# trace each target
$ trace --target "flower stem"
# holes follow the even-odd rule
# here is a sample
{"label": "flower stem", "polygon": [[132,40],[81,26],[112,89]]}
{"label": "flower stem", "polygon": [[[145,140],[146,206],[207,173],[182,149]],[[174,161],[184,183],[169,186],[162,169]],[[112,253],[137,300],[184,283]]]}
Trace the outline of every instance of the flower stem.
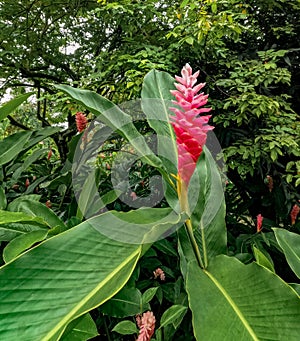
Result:
{"label": "flower stem", "polygon": [[198,245],[195,238],[193,231],[192,225],[190,220],[188,219],[186,222],[186,226],[187,232],[189,236],[190,242],[191,242],[194,253],[199,266],[203,269],[205,268]]}

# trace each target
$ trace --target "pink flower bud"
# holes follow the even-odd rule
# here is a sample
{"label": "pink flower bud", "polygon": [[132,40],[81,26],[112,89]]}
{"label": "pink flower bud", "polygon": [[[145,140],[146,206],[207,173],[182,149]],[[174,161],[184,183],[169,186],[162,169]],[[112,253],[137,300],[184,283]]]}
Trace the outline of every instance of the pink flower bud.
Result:
{"label": "pink flower bud", "polygon": [[85,130],[86,127],[88,122],[86,116],[81,112],[77,112],[76,115],[75,119],[76,123],[77,131],[80,133]]}
{"label": "pink flower bud", "polygon": [[258,214],[257,217],[257,232],[260,232],[262,230],[262,226],[263,220],[264,219],[262,215],[260,214]]}
{"label": "pink flower bud", "polygon": [[161,281],[164,281],[165,279],[165,275],[164,271],[160,268],[157,268],[154,272],[153,270],[153,274],[155,279],[160,278]]}
{"label": "pink flower bud", "polygon": [[296,222],[297,217],[300,211],[300,207],[296,204],[295,204],[292,209],[290,213],[291,221],[291,225],[294,225]]}

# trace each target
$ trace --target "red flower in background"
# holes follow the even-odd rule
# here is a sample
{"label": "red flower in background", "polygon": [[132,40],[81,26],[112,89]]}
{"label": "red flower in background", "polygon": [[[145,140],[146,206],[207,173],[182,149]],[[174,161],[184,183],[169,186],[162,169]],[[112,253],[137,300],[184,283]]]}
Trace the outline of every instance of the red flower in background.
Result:
{"label": "red flower in background", "polygon": [[77,130],[80,133],[86,129],[88,121],[85,115],[81,112],[77,112],[75,116],[75,118]]}
{"label": "red flower in background", "polygon": [[30,184],[30,182],[28,178],[25,180],[25,187],[28,188]]}
{"label": "red flower in background", "polygon": [[183,68],[181,72],[182,77],[174,76],[178,83],[174,83],[177,89],[170,92],[175,96],[176,100],[172,102],[180,108],[170,108],[175,114],[175,116],[171,116],[171,123],[175,131],[178,154],[178,175],[187,186],[195,169],[197,161],[206,142],[207,134],[208,131],[213,129],[213,127],[207,124],[211,115],[199,116],[203,113],[209,112],[212,108],[199,108],[206,104],[208,100],[208,96],[198,92],[205,86],[205,83],[196,84],[199,71],[193,74],[192,69],[188,63]]}
{"label": "red flower in background", "polygon": [[292,209],[290,213],[291,221],[291,225],[294,225],[296,222],[297,217],[300,211],[300,207],[296,204],[295,204]]}
{"label": "red flower in background", "polygon": [[47,157],[48,162],[52,156],[53,152],[52,151],[52,147],[50,147]]}
{"label": "red flower in background", "polygon": [[262,226],[263,220],[264,219],[262,215],[260,214],[258,214],[257,217],[257,232],[260,232],[262,230]]}

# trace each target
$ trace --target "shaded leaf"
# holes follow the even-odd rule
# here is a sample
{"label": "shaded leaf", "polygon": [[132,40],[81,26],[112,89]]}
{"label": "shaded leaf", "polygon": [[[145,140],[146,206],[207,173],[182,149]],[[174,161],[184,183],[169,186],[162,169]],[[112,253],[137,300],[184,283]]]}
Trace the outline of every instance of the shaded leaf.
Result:
{"label": "shaded leaf", "polygon": [[160,328],[164,327],[170,324],[172,324],[175,328],[175,324],[178,319],[182,319],[186,313],[188,308],[186,306],[178,305],[173,305],[164,312],[161,318],[160,323]]}
{"label": "shaded leaf", "polygon": [[115,332],[116,332],[122,335],[128,335],[138,333],[138,329],[136,326],[136,324],[131,321],[121,321],[111,330]]}
{"label": "shaded leaf", "polygon": [[264,253],[254,246],[253,247],[253,251],[255,258],[256,262],[260,265],[265,267],[270,270],[270,271],[275,272],[274,266],[270,261],[264,254]]}
{"label": "shaded leaf", "polygon": [[49,227],[53,227],[58,226],[64,229],[65,225],[61,219],[50,209],[45,205],[37,201],[29,199],[24,199],[21,197],[16,199],[9,204],[7,208],[10,212],[11,211],[23,212],[34,217],[39,217],[43,219],[43,221],[47,223]]}
{"label": "shaded leaf", "polygon": [[45,239],[49,231],[45,230],[38,230],[36,231],[32,231],[25,234],[23,234],[15,238],[8,244],[6,246],[3,251],[3,258],[5,262],[6,263],[10,262],[20,254],[31,247],[36,243],[41,241]]}
{"label": "shaded leaf", "polygon": [[26,143],[29,139],[32,133],[33,132],[25,131],[21,131],[23,132],[18,132],[7,137],[1,141],[0,142],[0,148],[1,152],[0,157],[0,165],[7,163],[17,156],[23,149]]}
{"label": "shaded leaf", "polygon": [[113,297],[99,308],[101,312],[107,315],[120,318],[123,318],[127,316],[133,316],[142,312],[142,297],[141,292],[137,289],[133,287],[125,287],[120,291]]}
{"label": "shaded leaf", "polygon": [[287,261],[291,268],[297,276],[299,279],[300,277],[300,235],[283,229],[277,228],[273,228],[274,233],[279,245],[282,249],[287,260]]}
{"label": "shaded leaf", "polygon": [[65,331],[60,339],[60,341],[85,341],[97,336],[98,334],[97,327],[95,323],[91,317],[90,314],[87,313],[70,322]]}

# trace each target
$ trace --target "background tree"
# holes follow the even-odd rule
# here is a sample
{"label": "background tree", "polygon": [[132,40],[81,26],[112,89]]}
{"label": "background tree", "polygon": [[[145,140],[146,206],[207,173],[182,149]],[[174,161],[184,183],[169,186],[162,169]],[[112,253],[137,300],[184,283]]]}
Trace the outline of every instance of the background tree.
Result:
{"label": "background tree", "polygon": [[[75,132],[73,113],[80,109],[52,88],[52,84],[65,83],[94,90],[117,103],[139,97],[143,77],[150,70],[154,68],[176,74],[186,62],[201,70],[202,80],[207,82],[210,88],[210,100],[214,108],[212,121],[216,127],[215,132],[223,148],[228,170],[228,223],[233,227],[249,216],[254,219],[259,212],[265,217],[264,226],[276,224],[290,224],[290,209],[299,199],[299,116],[300,106],[298,93],[299,87],[299,60],[300,2],[279,0],[217,1],[212,0],[194,1],[91,1],[1,1],[0,65],[1,93],[11,89],[16,93],[35,88],[37,99],[36,116],[41,126],[63,123],[67,124],[67,129],[54,135],[61,159],[65,161],[68,150],[67,143]],[[23,112],[14,117],[16,122],[25,125]],[[247,232],[255,224],[251,219],[245,226]]]}

